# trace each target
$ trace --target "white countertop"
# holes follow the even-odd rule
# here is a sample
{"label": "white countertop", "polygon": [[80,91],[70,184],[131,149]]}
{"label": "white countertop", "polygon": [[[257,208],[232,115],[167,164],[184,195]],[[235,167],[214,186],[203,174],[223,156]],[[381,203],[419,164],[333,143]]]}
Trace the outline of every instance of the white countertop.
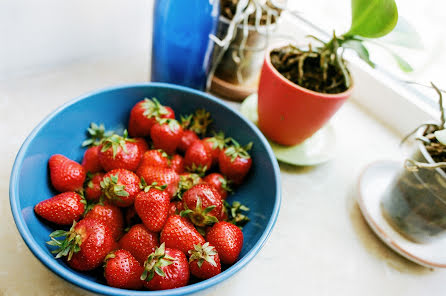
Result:
{"label": "white countertop", "polygon": [[[398,255],[385,246],[372,232],[363,219],[356,202],[358,176],[366,165],[376,160],[401,158],[398,147],[399,137],[366,113],[351,100],[343,106],[332,121],[337,133],[337,157],[330,162],[314,167],[295,167],[281,164],[283,199],[279,217],[272,234],[263,248],[251,263],[234,276],[219,285],[204,291],[199,295],[396,295],[445,295],[445,270],[433,270],[416,265]],[[2,139],[0,165],[0,192],[2,197],[0,204],[0,295],[92,295],[69,284],[52,273],[37,260],[27,248],[16,229],[10,210],[8,197],[9,177],[15,156],[26,137],[37,123],[58,106],[69,100],[92,90],[116,84],[145,81],[147,77],[145,55],[108,60],[84,62],[65,66],[45,73],[37,73],[31,76],[0,81],[0,132]],[[237,103],[229,103],[233,108],[239,108]]]}

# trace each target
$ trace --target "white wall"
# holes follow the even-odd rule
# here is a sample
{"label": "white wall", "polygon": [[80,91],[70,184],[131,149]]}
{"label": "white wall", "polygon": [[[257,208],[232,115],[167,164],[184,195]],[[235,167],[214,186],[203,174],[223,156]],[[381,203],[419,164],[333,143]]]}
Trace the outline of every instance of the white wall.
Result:
{"label": "white wall", "polygon": [[53,68],[62,64],[66,64],[85,59],[100,59],[105,57],[126,56],[137,54],[147,54],[147,62],[144,67],[148,66],[149,53],[151,34],[153,0],[134,0],[128,1],[116,0],[0,0],[0,80]]}

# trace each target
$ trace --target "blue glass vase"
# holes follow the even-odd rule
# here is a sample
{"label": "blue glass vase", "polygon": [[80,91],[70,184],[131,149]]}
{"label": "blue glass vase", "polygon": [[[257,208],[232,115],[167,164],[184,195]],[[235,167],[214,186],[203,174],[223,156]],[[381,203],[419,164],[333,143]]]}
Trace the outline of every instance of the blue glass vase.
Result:
{"label": "blue glass vase", "polygon": [[151,76],[152,81],[178,84],[201,90],[205,90],[206,79],[210,66],[210,62],[212,54],[213,44],[209,37],[209,34],[215,34],[218,21],[220,0],[156,0],[154,9],[152,47]]}

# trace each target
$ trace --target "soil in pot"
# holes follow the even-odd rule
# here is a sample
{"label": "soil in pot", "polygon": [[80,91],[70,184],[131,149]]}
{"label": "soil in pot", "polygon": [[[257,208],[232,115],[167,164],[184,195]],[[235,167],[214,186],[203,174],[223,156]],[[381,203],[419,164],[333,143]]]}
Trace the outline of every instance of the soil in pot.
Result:
{"label": "soil in pot", "polygon": [[321,93],[334,94],[343,92],[347,90],[345,78],[341,69],[333,63],[328,63],[328,69],[321,68],[321,56],[318,52],[301,50],[293,45],[288,45],[272,50],[270,56],[271,63],[278,72],[287,79],[296,84],[307,89]]}

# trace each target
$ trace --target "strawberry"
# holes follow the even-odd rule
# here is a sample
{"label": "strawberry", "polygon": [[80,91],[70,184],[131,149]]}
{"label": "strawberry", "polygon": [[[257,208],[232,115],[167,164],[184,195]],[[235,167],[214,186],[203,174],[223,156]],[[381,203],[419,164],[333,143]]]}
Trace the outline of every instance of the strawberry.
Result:
{"label": "strawberry", "polygon": [[152,150],[149,150],[144,153],[140,162],[139,167],[146,166],[165,167],[169,167],[169,161],[168,156],[164,151],[160,150],[154,150],[156,149]]}
{"label": "strawberry", "polygon": [[182,201],[178,201],[180,200],[176,201],[170,202],[169,211],[169,216],[174,215],[179,215],[184,209],[184,207]]}
{"label": "strawberry", "polygon": [[222,199],[226,199],[229,191],[230,193],[232,190],[229,186],[230,182],[224,176],[219,173],[212,173],[204,177],[203,181],[215,187],[219,193]]}
{"label": "strawberry", "polygon": [[43,218],[51,222],[55,223],[59,225],[71,225],[74,219],[76,221],[81,218],[85,210],[85,206],[86,202],[78,193],[72,192],[64,192],[46,200],[40,202],[36,205],[34,209],[37,214]]}
{"label": "strawberry", "polygon": [[230,139],[225,137],[224,133],[221,130],[218,134],[217,132],[213,137],[209,137],[202,139],[203,143],[207,146],[208,150],[211,151],[212,159],[212,164],[214,165],[218,164],[219,155],[221,150],[225,149],[226,143],[231,140]]}
{"label": "strawberry", "polygon": [[161,231],[167,219],[169,211],[170,203],[170,197],[168,193],[164,190],[165,186],[163,187],[157,187],[155,183],[150,186],[146,186],[143,191],[139,192],[136,196],[134,206],[138,216],[142,219],[143,223],[150,231],[157,232]]}
{"label": "strawberry", "polygon": [[221,197],[217,190],[212,185],[206,184],[197,184],[183,194],[182,198],[184,206],[186,210],[181,212],[181,216],[186,216],[197,226],[201,227],[215,223],[221,219],[223,209],[223,205]]}
{"label": "strawberry", "polygon": [[138,176],[134,173],[128,170],[124,169],[115,169],[105,174],[101,183],[101,187],[103,191],[104,196],[117,206],[122,207],[127,207],[133,204],[135,196],[140,190],[139,183],[140,185],[140,180]]}
{"label": "strawberry", "polygon": [[92,202],[98,202],[102,194],[102,189],[100,183],[103,179],[104,175],[104,173],[97,173],[93,175],[89,173],[87,173],[87,183],[84,191],[86,200]]}
{"label": "strawberry", "polygon": [[183,173],[178,177],[180,177],[179,186],[177,194],[177,196],[181,199],[184,193],[195,185],[203,182],[202,178],[197,174],[191,173]]}
{"label": "strawberry", "polygon": [[132,137],[144,137],[149,135],[151,127],[155,124],[158,118],[175,118],[173,110],[171,108],[163,106],[154,98],[151,100],[146,98],[143,100],[138,102],[131,110],[128,125],[129,132]]}
{"label": "strawberry", "polygon": [[87,133],[89,134],[89,138],[82,143],[82,147],[91,147],[98,146],[102,143],[103,139],[110,137],[113,133],[112,131],[106,131],[105,128],[104,124],[100,124],[100,125],[97,124],[92,122],[89,128],[87,128]]}
{"label": "strawberry", "polygon": [[221,272],[221,265],[220,261],[219,256],[214,246],[209,245],[209,241],[204,244],[202,245],[195,245],[194,249],[189,251],[190,256],[189,259],[189,263],[190,273],[196,277],[200,279],[207,279],[213,277]]}
{"label": "strawberry", "polygon": [[134,139],[129,139],[125,130],[123,137],[115,134],[103,140],[103,143],[99,147],[100,150],[98,155],[99,161],[104,170],[108,172],[109,171],[115,169],[126,169],[132,171],[136,170],[142,157],[143,152],[141,150],[141,143],[137,143]]}
{"label": "strawberry", "polygon": [[184,163],[186,170],[204,175],[205,172],[211,168],[212,162],[212,156],[211,152],[205,144],[201,140],[197,140],[191,145],[186,152],[184,159]]}
{"label": "strawberry", "polygon": [[206,243],[203,237],[187,219],[182,217],[178,215],[171,215],[167,220],[161,232],[160,238],[160,242],[166,244],[166,247],[176,248],[186,254],[189,250],[193,249],[194,245]]}
{"label": "strawberry", "polygon": [[233,264],[237,259],[241,251],[243,244],[243,234],[241,230],[236,226],[226,221],[222,221],[215,224],[209,231],[206,236],[206,240],[215,247],[220,257],[221,262],[225,264]]}
{"label": "strawberry", "polygon": [[[95,269],[101,265],[106,255],[110,252],[114,245],[114,240],[110,231],[109,228],[100,221],[95,219],[83,219],[77,223],[75,221],[69,231],[57,230],[50,234],[51,241],[47,242],[50,245],[58,247],[57,249],[52,251],[52,253],[56,253],[56,259],[62,257],[67,256],[67,264],[74,269],[80,271],[86,271]],[[65,240],[57,240],[56,237],[65,237]]]}
{"label": "strawberry", "polygon": [[210,125],[212,121],[210,113],[203,109],[197,109],[194,113],[193,115],[186,116],[181,118],[182,120],[182,124],[183,128],[192,131],[198,135],[200,136],[204,136],[206,134],[208,126]]}
{"label": "strawberry", "polygon": [[184,161],[182,156],[178,154],[174,154],[170,160],[170,165],[169,167],[179,174],[182,174],[184,171]]}
{"label": "strawberry", "polygon": [[82,189],[86,176],[86,172],[83,166],[76,162],[60,154],[56,154],[51,156],[49,160],[49,164],[50,176],[51,182],[55,189],[60,192],[77,191]]}
{"label": "strawberry", "polygon": [[171,155],[175,153],[177,147],[181,139],[181,135],[183,131],[182,127],[179,124],[175,119],[160,119],[157,123],[153,125],[150,131],[150,135],[153,142],[153,144],[156,149],[160,149],[164,150],[167,154]]}
{"label": "strawberry", "polygon": [[84,168],[86,172],[95,173],[102,171],[102,167],[99,161],[98,155],[99,153],[99,148],[98,146],[94,146],[89,148],[85,151],[81,164]]}
{"label": "strawberry", "polygon": [[128,251],[138,260],[141,265],[143,265],[145,261],[151,253],[155,251],[159,244],[158,234],[154,232],[149,231],[143,224],[137,224],[132,226],[128,232],[120,239],[119,244],[120,248],[124,249]]}
{"label": "strawberry", "polygon": [[170,198],[174,197],[178,190],[179,182],[180,178],[178,174],[173,170],[169,168],[165,168],[148,166],[140,166],[136,172],[139,177],[145,180],[147,184],[157,183],[158,186],[166,185],[168,187],[164,190],[169,194]]}
{"label": "strawberry", "polygon": [[176,249],[166,247],[162,243],[161,246],[154,252],[150,255],[144,265],[144,270],[141,276],[141,280],[144,280],[144,286],[151,290],[163,290],[181,287],[187,285],[190,276],[189,267],[185,254]]}
{"label": "strawberry", "polygon": [[112,236],[116,241],[120,238],[123,232],[124,226],[124,220],[123,215],[120,209],[114,205],[107,203],[101,204],[96,204],[89,210],[85,216],[85,219],[90,218],[99,220],[108,227],[112,234]]}
{"label": "strawberry", "polygon": [[252,163],[252,160],[250,156],[247,151],[250,150],[252,146],[252,142],[245,146],[246,147],[241,147],[235,140],[231,139],[233,144],[233,145],[221,151],[219,157],[219,167],[222,174],[224,175],[236,184],[242,184],[243,180],[249,171]]}
{"label": "strawberry", "polygon": [[181,136],[181,138],[177,148],[179,151],[183,153],[187,151],[187,150],[195,141],[199,140],[199,139],[198,135],[194,132],[190,130],[184,130]]}
{"label": "strawberry", "polygon": [[108,285],[113,287],[127,289],[139,289],[143,287],[143,283],[140,278],[141,275],[144,269],[136,259],[132,255],[129,251],[124,250],[120,249],[112,252],[108,254],[105,258],[104,271],[104,275]]}
{"label": "strawberry", "polygon": [[135,144],[137,144],[140,149],[140,152],[143,154],[150,149],[149,145],[148,144],[144,138],[134,138]]}

